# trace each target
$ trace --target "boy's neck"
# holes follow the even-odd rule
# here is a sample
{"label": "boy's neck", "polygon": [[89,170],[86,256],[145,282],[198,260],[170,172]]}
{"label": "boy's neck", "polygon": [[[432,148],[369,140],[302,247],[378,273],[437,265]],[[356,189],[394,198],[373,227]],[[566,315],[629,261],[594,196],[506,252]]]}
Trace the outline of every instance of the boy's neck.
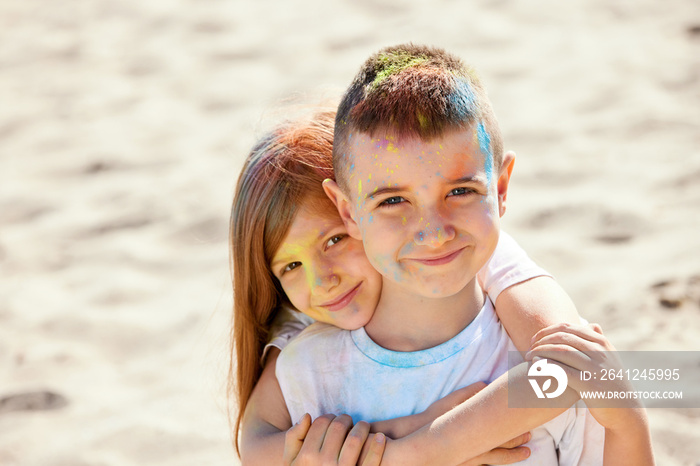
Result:
{"label": "boy's neck", "polygon": [[397,351],[417,351],[433,347],[450,340],[470,324],[480,311],[484,303],[484,294],[474,278],[464,289],[455,295],[444,298],[428,298],[412,294],[407,290],[388,280],[384,280],[381,298],[372,318],[365,328],[370,338],[379,345],[387,349]]}

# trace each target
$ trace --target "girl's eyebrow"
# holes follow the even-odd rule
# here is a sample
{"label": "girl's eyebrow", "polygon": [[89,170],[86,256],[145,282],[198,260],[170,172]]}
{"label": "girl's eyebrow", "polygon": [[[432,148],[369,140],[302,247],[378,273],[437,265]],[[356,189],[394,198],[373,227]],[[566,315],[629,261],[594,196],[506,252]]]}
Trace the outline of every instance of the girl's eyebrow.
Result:
{"label": "girl's eyebrow", "polygon": [[[281,253],[275,255],[272,260],[270,264],[270,268],[274,268],[277,264],[289,261],[289,255],[294,255],[284,251],[283,252],[281,246],[280,248]],[[327,228],[329,229],[320,230],[318,235],[314,241],[318,241],[324,239],[325,236],[328,235],[332,228]]]}

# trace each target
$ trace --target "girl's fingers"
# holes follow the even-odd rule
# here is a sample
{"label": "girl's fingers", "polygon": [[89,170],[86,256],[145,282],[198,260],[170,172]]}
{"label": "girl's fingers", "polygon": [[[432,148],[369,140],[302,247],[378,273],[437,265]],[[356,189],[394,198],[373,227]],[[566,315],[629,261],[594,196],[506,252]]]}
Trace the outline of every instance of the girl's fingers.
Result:
{"label": "girl's fingers", "polygon": [[527,459],[530,455],[530,449],[527,447],[516,447],[518,448],[509,449],[497,448],[485,453],[477,458],[482,464],[495,465],[504,465],[516,463]]}
{"label": "girl's fingers", "polygon": [[507,449],[511,449],[522,445],[528,442],[531,438],[531,432],[527,432],[517,437],[506,442],[498,447],[499,448]]}
{"label": "girl's fingers", "polygon": [[370,424],[364,421],[360,421],[349,432],[344,442],[340,452],[338,464],[352,466],[356,465],[360,456],[364,444],[370,432]]}
{"label": "girl's fingers", "polygon": [[366,455],[361,464],[363,466],[378,466],[380,465],[386,444],[386,436],[382,433],[377,433],[367,440],[369,447]]}
{"label": "girl's fingers", "polygon": [[302,450],[308,450],[316,452],[320,452],[325,438],[328,427],[336,416],[332,414],[326,414],[315,419],[311,425],[304,441],[302,448]]}
{"label": "girl's fingers", "polygon": [[531,349],[540,344],[556,342],[571,344],[578,341],[579,346],[593,351],[596,345],[598,350],[613,350],[612,346],[602,334],[602,330],[598,324],[591,324],[584,326],[571,326],[570,324],[560,323],[551,326],[541,330],[534,335],[532,341]]}
{"label": "girl's fingers", "polygon": [[292,463],[298,455],[301,449],[307,434],[311,425],[311,416],[307,413],[292,427],[285,433],[285,443],[283,457],[284,465],[291,465]]}
{"label": "girl's fingers", "polygon": [[565,345],[543,345],[532,350],[526,354],[526,360],[533,360],[534,357],[543,358],[562,364],[565,364],[579,370],[588,369],[593,363],[592,358],[584,352],[580,350],[573,349],[569,346]]}
{"label": "girl's fingers", "polygon": [[536,357],[546,358],[550,363],[555,364],[563,369],[569,382],[580,379],[580,375],[582,371],[590,369],[590,360],[578,356],[580,353],[573,351],[560,351],[555,350],[551,351],[537,352]]}
{"label": "girl's fingers", "polygon": [[322,456],[325,460],[333,463],[337,462],[344,442],[353,424],[352,418],[346,414],[344,414],[334,418],[327,427],[321,448]]}

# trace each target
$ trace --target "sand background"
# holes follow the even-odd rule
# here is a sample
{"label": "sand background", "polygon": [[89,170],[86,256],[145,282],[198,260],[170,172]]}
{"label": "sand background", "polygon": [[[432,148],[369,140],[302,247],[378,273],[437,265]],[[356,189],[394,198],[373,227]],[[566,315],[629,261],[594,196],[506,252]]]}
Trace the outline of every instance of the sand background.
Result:
{"label": "sand background", "polygon": [[[598,321],[619,349],[700,350],[700,3],[694,1],[504,0],[412,2],[359,0],[355,2],[199,0],[68,0],[56,2],[0,0],[0,400],[0,465],[237,465],[229,440],[223,389],[227,362],[227,335],[231,302],[227,250],[227,221],[234,184],[248,147],[280,114],[274,110],[285,100],[314,102],[320,95],[336,95],[346,86],[366,56],[383,46],[410,40],[444,46],[474,65],[486,81],[509,148],[518,154],[504,226],[539,263],[554,273],[589,320]],[[656,454],[660,465],[700,463],[700,415],[697,410],[650,410]],[[28,405],[4,397],[38,392]]]}

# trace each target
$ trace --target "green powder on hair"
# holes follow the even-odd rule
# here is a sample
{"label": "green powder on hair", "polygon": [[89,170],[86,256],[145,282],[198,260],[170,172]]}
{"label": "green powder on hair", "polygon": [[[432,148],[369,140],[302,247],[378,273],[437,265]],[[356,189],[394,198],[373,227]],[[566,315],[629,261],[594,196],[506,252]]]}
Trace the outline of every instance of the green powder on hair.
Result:
{"label": "green powder on hair", "polygon": [[382,68],[377,74],[370,86],[373,88],[381,84],[384,80],[390,76],[398,73],[406,68],[416,66],[427,62],[428,58],[421,56],[415,56],[403,51],[384,53],[377,57],[378,64],[377,68]]}

